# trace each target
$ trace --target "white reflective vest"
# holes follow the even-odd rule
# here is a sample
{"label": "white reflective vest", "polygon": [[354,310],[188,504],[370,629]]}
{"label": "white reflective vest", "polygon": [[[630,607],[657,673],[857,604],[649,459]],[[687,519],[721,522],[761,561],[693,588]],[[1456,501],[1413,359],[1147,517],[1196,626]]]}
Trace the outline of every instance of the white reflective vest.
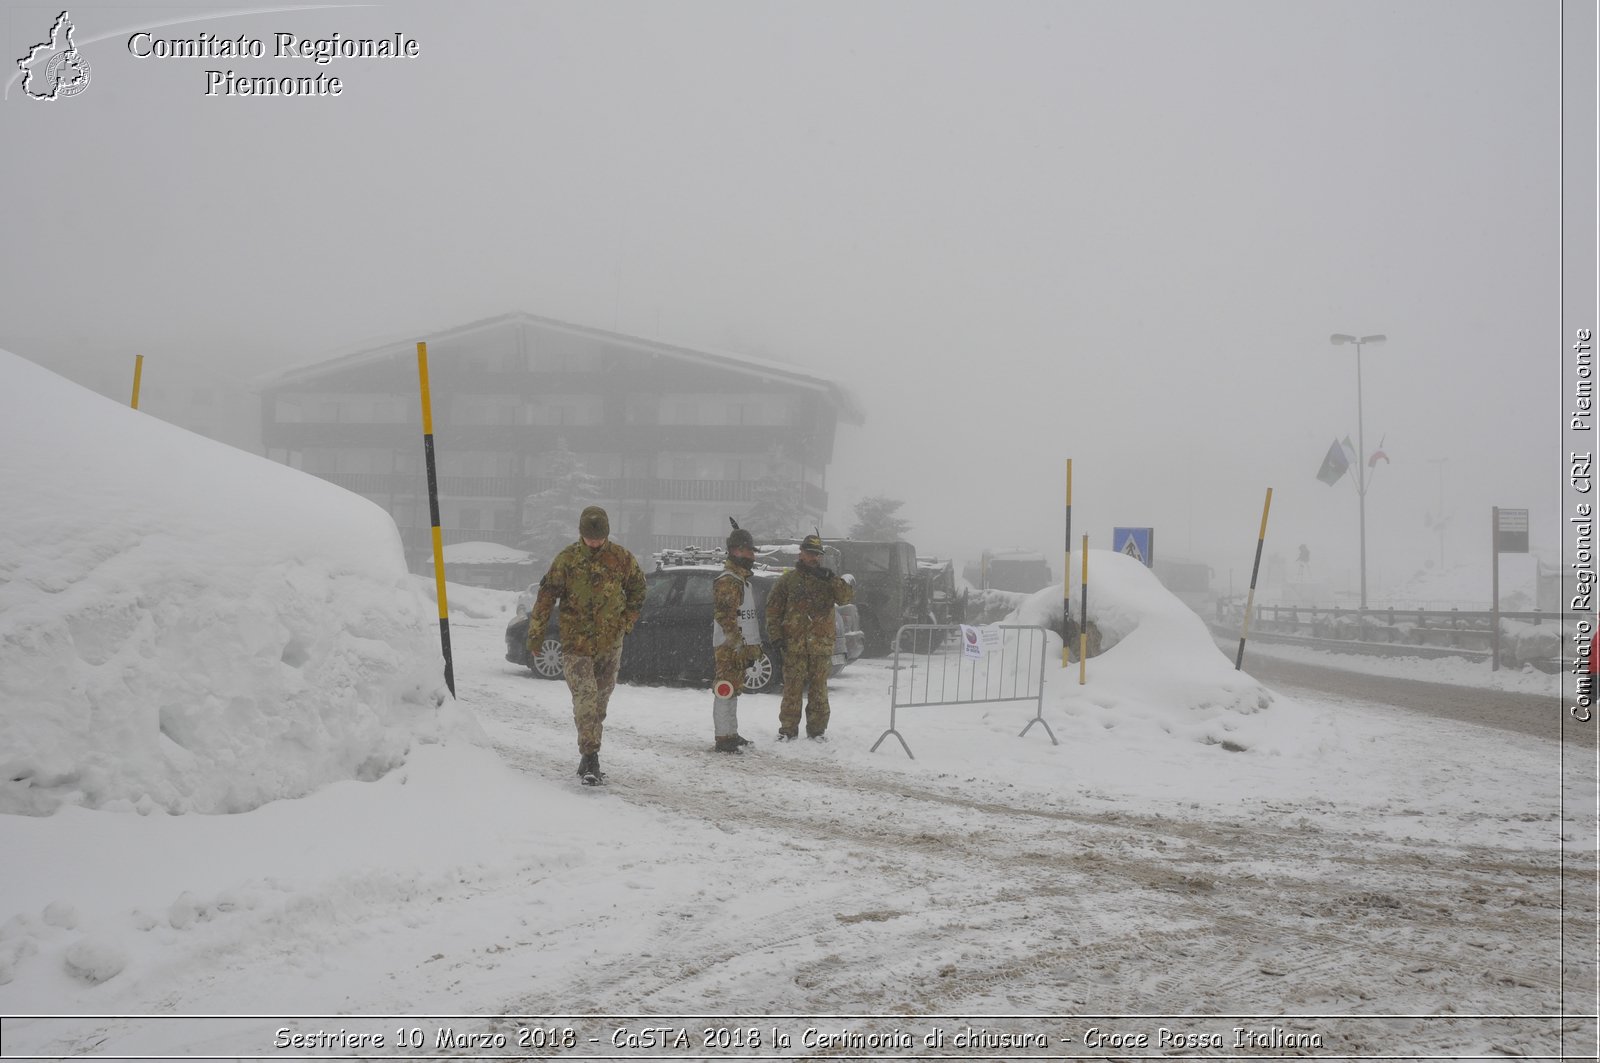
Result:
{"label": "white reflective vest", "polygon": [[[748,579],[744,579],[732,572],[725,572],[716,577],[718,580],[729,578],[739,580],[742,585],[742,599],[738,612],[738,625],[744,641],[747,645],[753,646],[760,645],[761,637],[753,587]],[[714,617],[712,623],[712,647],[718,647],[727,642],[727,637],[722,627]]]}

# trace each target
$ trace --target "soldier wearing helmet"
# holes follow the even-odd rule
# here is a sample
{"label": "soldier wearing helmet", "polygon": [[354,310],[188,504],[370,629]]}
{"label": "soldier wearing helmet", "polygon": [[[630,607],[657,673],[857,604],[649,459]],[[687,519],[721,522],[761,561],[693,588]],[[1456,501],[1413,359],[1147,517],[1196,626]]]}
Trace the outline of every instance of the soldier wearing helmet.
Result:
{"label": "soldier wearing helmet", "polygon": [[737,700],[742,691],[746,670],[762,653],[760,630],[753,589],[749,580],[755,558],[753,536],[735,524],[727,539],[724,570],[713,582],[713,615],[712,642],[715,664],[713,722],[716,752],[741,753],[750,742],[738,733]]}
{"label": "soldier wearing helmet", "polygon": [[769,595],[766,612],[769,637],[782,646],[784,671],[783,694],[779,717],[779,742],[797,738],[803,698],[808,736],[813,739],[823,739],[830,717],[827,687],[836,635],[834,606],[850,603],[854,592],[852,583],[821,565],[823,545],[819,535],[808,535],[801,542],[797,566],[783,573]]}
{"label": "soldier wearing helmet", "polygon": [[578,774],[585,784],[594,786],[603,780],[598,758],[609,697],[614,689],[625,636],[637,622],[645,595],[645,578],[634,556],[625,547],[609,541],[609,521],[604,508],[590,505],[582,512],[579,523],[580,539],[559,552],[542,580],[528,628],[529,654],[534,656],[543,642],[553,608],[560,602],[560,630],[565,678],[571,691],[580,758]]}

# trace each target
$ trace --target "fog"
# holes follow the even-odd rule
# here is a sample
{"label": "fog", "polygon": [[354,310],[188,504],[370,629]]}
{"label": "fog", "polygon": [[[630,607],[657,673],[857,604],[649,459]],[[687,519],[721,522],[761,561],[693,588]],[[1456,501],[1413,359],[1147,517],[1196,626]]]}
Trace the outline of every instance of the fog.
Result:
{"label": "fog", "polygon": [[[1266,489],[1274,489],[1267,552],[1291,558],[1303,542],[1330,579],[1353,580],[1358,528],[1355,485],[1315,479],[1330,441],[1359,434],[1355,348],[1329,344],[1330,333],[1387,334],[1361,356],[1365,450],[1385,449],[1368,492],[1369,581],[1379,589],[1440,558],[1435,512],[1451,515],[1443,556],[1487,567],[1490,506],[1529,508],[1533,547],[1559,564],[1563,340],[1560,310],[1561,6],[1517,0],[1414,2],[853,2],[388,3],[231,14],[238,5],[74,5],[77,43],[93,74],[82,94],[46,103],[27,98],[13,73],[2,104],[6,254],[0,267],[0,346],[121,398],[140,352],[148,386],[186,373],[240,380],[382,338],[416,336],[513,309],[693,347],[788,361],[849,388],[867,412],[864,426],[840,428],[825,531],[844,533],[863,495],[901,497],[918,551],[972,559],[983,547],[1036,549],[1061,565],[1065,460],[1074,459],[1073,538],[1108,547],[1113,525],[1154,526],[1157,552],[1211,561],[1221,590],[1247,583]],[[273,59],[273,33],[305,37],[406,35],[419,43],[416,59]],[[251,76],[340,77],[338,97],[207,97],[209,68]],[[138,58],[127,42],[140,29],[158,38],[263,37],[267,58]],[[53,10],[25,6],[0,24],[8,58],[48,37]],[[146,409],[184,424],[184,410]]]}

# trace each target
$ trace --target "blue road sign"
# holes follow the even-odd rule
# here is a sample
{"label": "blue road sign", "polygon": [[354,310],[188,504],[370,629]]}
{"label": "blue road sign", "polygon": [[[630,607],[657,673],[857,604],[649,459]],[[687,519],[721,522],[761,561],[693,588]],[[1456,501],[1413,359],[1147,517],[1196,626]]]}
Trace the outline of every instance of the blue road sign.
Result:
{"label": "blue road sign", "polygon": [[1153,528],[1117,527],[1113,529],[1112,547],[1114,551],[1129,555],[1148,567],[1152,566],[1153,556]]}

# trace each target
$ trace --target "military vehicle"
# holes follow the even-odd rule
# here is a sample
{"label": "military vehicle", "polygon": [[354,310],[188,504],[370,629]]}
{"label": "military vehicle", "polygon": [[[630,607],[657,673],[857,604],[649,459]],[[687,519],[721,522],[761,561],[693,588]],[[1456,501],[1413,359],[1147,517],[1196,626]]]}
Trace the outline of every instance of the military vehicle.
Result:
{"label": "military vehicle", "polygon": [[921,577],[920,582],[926,606],[924,611],[932,617],[931,623],[956,624],[966,622],[968,592],[964,589],[958,592],[953,560],[918,556],[917,561]]}
{"label": "military vehicle", "polygon": [[1049,586],[1054,580],[1049,564],[1042,554],[1024,551],[995,551],[985,550],[978,565],[967,564],[963,573],[965,580],[975,588],[1031,593]]}

